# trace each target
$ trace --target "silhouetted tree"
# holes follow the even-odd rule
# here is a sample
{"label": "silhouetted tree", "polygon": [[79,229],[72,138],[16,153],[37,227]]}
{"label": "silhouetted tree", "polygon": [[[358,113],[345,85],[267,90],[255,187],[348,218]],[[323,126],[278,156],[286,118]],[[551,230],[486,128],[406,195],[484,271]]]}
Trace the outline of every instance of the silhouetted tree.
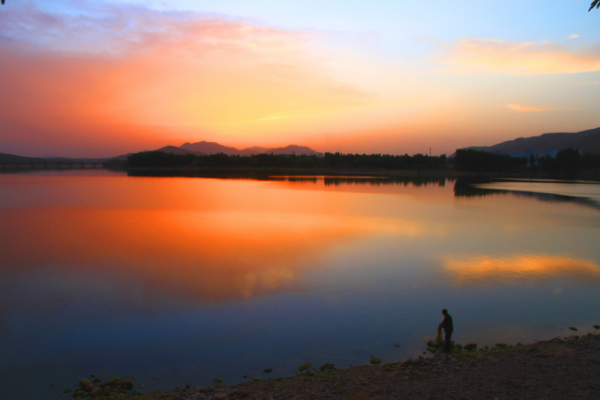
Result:
{"label": "silhouetted tree", "polygon": [[490,171],[504,171],[518,169],[527,165],[527,157],[513,157],[508,154],[499,154],[483,151],[471,149],[458,149],[455,158],[457,169],[477,172]]}
{"label": "silhouetted tree", "polygon": [[573,171],[580,170],[582,162],[582,157],[581,153],[577,150],[572,148],[569,148],[561,150],[557,153],[556,160],[557,168],[562,170]]}

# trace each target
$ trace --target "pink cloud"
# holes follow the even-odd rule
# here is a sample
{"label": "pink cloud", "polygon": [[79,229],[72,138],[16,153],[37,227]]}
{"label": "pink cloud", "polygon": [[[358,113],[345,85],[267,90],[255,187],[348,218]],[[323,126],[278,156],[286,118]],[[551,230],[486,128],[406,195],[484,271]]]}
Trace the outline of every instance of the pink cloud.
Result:
{"label": "pink cloud", "polygon": [[298,115],[312,110],[353,108],[372,101],[368,95],[336,80],[324,65],[322,58],[313,51],[310,32],[278,29],[254,25],[245,21],[188,13],[166,13],[133,7],[102,6],[98,9],[74,15],[52,14],[30,4],[0,14],[0,59],[3,65],[0,80],[0,151],[36,155],[63,152],[80,153],[83,148],[88,156],[110,155],[153,148],[193,139],[189,134],[194,131],[198,140],[211,138],[198,134],[235,129],[238,122],[266,119],[273,115]]}
{"label": "pink cloud", "polygon": [[448,55],[436,61],[448,64],[446,71],[464,74],[493,72],[498,73],[520,75],[532,75],[566,73],[578,73],[596,71],[600,70],[600,48],[596,46],[578,50],[545,42],[541,43],[522,42],[517,43],[500,40],[472,38],[465,38],[446,48]]}
{"label": "pink cloud", "polygon": [[523,113],[537,112],[560,111],[574,111],[575,109],[571,107],[537,107],[519,104],[507,104],[506,107],[511,110],[516,112]]}

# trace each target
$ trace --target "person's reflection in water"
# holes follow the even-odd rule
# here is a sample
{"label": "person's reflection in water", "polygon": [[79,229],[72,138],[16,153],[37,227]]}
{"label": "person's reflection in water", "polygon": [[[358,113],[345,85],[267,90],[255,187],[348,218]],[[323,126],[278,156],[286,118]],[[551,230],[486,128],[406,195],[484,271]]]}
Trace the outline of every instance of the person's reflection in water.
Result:
{"label": "person's reflection in water", "polygon": [[447,353],[452,347],[451,341],[451,337],[453,332],[453,322],[452,317],[448,313],[447,309],[443,309],[442,314],[444,315],[444,319],[439,325],[439,327],[444,329],[445,335],[445,344],[444,349]]}

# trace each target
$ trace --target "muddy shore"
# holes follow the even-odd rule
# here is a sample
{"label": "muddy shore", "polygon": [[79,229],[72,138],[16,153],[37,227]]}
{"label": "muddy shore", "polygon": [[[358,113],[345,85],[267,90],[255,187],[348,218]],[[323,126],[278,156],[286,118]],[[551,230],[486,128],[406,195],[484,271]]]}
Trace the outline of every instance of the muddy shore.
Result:
{"label": "muddy shore", "polygon": [[102,391],[97,387],[93,396],[91,387],[84,391],[80,388],[78,398],[124,399],[135,398],[145,400],[256,399],[349,399],[353,400],[370,399],[562,399],[570,398],[585,399],[599,399],[600,393],[600,334],[590,334],[583,336],[576,335],[523,345],[509,346],[499,343],[492,348],[466,350],[460,346],[456,346],[451,353],[438,352],[403,362],[360,366],[337,370],[333,365],[313,366],[303,365],[304,370],[293,377],[251,381],[229,387],[219,384],[202,388],[187,387],[172,391],[143,394],[128,390],[109,390],[106,382]]}

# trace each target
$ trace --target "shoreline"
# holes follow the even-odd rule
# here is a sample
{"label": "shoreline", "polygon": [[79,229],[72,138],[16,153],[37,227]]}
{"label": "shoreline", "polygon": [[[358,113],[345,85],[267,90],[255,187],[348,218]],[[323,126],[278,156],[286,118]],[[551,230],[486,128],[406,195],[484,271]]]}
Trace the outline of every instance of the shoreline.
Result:
{"label": "shoreline", "polygon": [[520,179],[548,179],[569,181],[574,180],[600,181],[600,169],[583,170],[573,173],[555,173],[541,170],[527,171],[497,172],[477,172],[458,170],[453,168],[439,169],[398,170],[386,169],[321,168],[289,168],[267,167],[173,167],[151,168],[136,168],[107,165],[102,168],[75,167],[71,168],[6,168],[0,169],[0,173],[7,173],[37,171],[47,171],[98,170],[102,169],[117,172],[125,172],[131,176],[211,177],[229,175],[243,177],[288,175],[314,177],[318,176],[331,177],[362,177],[385,178],[417,177],[428,178],[497,178]]}
{"label": "shoreline", "polygon": [[376,178],[395,177],[458,178],[509,178],[532,179],[581,180],[600,181],[600,170],[583,170],[573,174],[559,173],[553,173],[546,171],[483,172],[475,172],[452,169],[443,169],[439,170],[429,169],[407,170],[370,169],[330,168],[274,168],[262,167],[258,168],[244,167],[235,168],[223,167],[200,168],[196,167],[185,167],[173,168],[128,168],[118,169],[134,176],[150,176],[154,173],[160,176],[194,176],[237,175],[257,176],[264,175],[276,176],[280,175],[301,176],[313,177],[317,176],[334,177],[372,177]]}
{"label": "shoreline", "polygon": [[[221,384],[199,388],[188,387],[171,391],[160,391],[143,394],[133,391],[133,378],[114,378],[95,387],[86,380],[80,382],[78,399],[102,398],[107,399],[175,400],[260,399],[350,399],[354,400],[375,399],[519,399],[527,398],[560,399],[573,396],[582,399],[595,399],[599,397],[600,387],[597,378],[600,374],[600,334],[589,333],[583,336],[574,335],[526,344],[509,345],[497,342],[493,348],[456,345],[450,353],[437,352],[402,362],[355,366],[338,370],[333,364],[326,363],[322,367],[305,364],[299,367],[302,371],[291,377],[262,380],[256,379],[228,387]],[[113,392],[106,391],[112,380],[116,388]],[[124,389],[119,387],[120,382],[128,386]]]}

